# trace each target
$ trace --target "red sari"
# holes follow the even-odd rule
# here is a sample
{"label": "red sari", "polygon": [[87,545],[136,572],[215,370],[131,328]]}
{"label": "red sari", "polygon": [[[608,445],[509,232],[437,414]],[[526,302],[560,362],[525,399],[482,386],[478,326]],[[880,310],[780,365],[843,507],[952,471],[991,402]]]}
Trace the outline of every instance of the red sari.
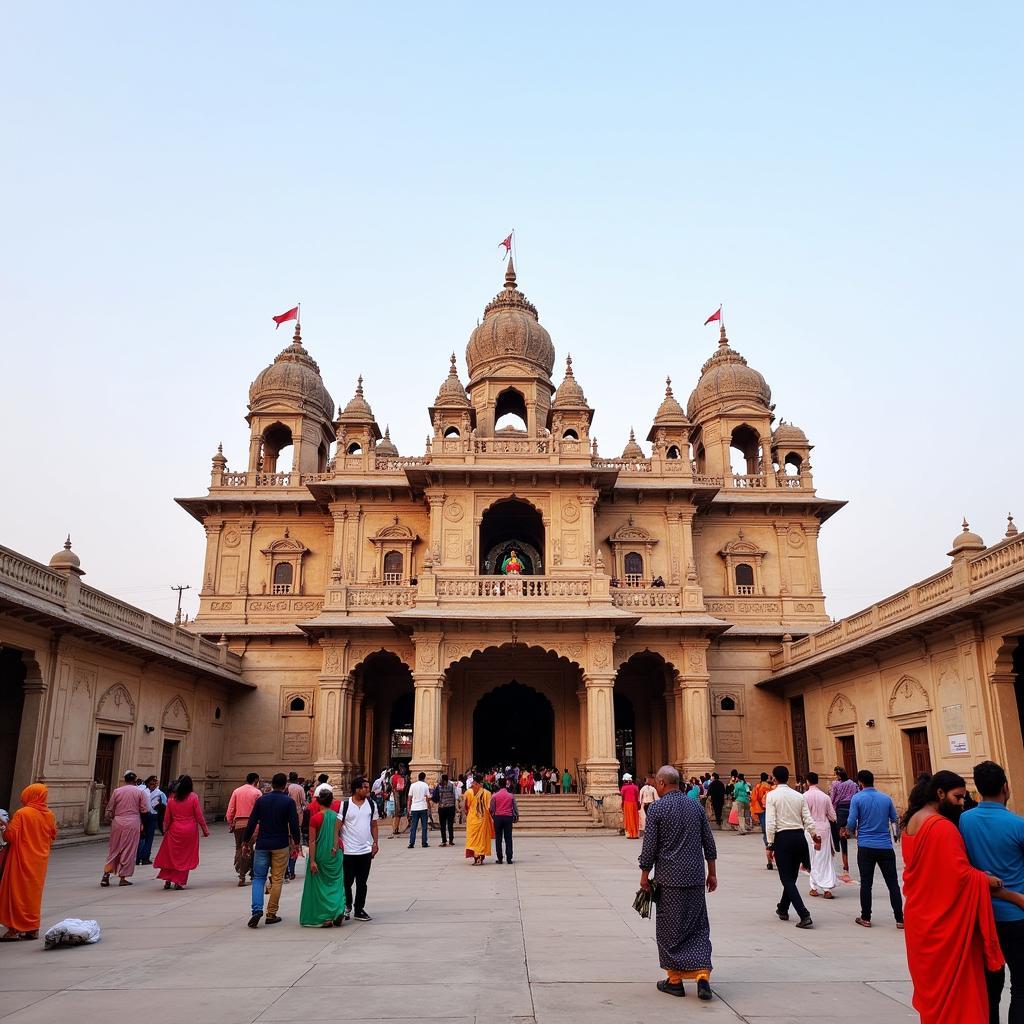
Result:
{"label": "red sari", "polygon": [[199,866],[199,830],[208,838],[209,832],[197,796],[193,791],[183,802],[172,796],[168,801],[165,813],[164,835],[153,865],[159,869],[158,878],[182,886],[187,884],[189,872]]}
{"label": "red sari", "polygon": [[987,874],[970,866],[958,827],[940,814],[925,819],[915,835],[903,834],[906,949],[910,971],[914,985],[913,1005],[920,1015],[921,1024],[988,1024],[989,1017],[985,970],[999,970],[1004,961],[996,931]]}
{"label": "red sari", "polygon": [[621,786],[620,793],[622,797],[623,825],[625,833],[628,838],[639,838],[639,788],[632,782],[627,782]]}

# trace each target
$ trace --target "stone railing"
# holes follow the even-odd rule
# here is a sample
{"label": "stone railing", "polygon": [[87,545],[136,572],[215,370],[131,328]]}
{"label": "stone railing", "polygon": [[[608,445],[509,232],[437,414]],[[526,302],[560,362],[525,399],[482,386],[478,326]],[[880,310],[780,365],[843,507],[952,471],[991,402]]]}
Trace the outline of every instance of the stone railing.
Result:
{"label": "stone railing", "polygon": [[262,472],[225,472],[214,477],[212,487],[242,488],[259,487],[289,488],[302,486],[307,482],[309,476],[295,472],[266,473]]}
{"label": "stone railing", "polygon": [[378,585],[367,586],[351,586],[346,589],[346,610],[359,609],[386,610],[390,609],[410,607],[415,603],[416,588],[411,586]]}
{"label": "stone railing", "polygon": [[537,576],[508,577],[504,576],[465,576],[449,577],[437,576],[436,581],[436,595],[441,600],[484,600],[492,598],[503,598],[528,601],[560,601],[586,599],[591,596],[591,577],[570,578]]}
{"label": "stone railing", "polygon": [[375,463],[375,467],[378,472],[403,472],[408,467],[420,466],[429,464],[430,459],[426,457],[387,457],[377,456]]}
{"label": "stone railing", "polygon": [[210,641],[95,589],[84,585],[76,575],[66,576],[0,545],[0,585],[32,597],[49,607],[54,617],[73,623],[88,619],[98,627],[110,627],[168,649],[168,656],[184,653],[201,662],[236,673],[241,671],[241,656],[229,652],[226,647]]}
{"label": "stone railing", "polygon": [[768,485],[768,479],[764,475],[758,474],[733,474],[728,478],[730,487],[737,488],[766,488]]}
{"label": "stone railing", "polygon": [[636,459],[638,460],[606,459],[594,458],[591,464],[595,469],[613,469],[627,473],[652,473],[652,466],[650,460]]}
{"label": "stone railing", "polygon": [[548,454],[552,451],[552,442],[548,439],[520,438],[507,438],[479,439],[475,438],[471,441],[473,453],[480,454]]}
{"label": "stone railing", "polygon": [[655,611],[677,611],[682,609],[683,605],[682,595],[680,586],[667,586],[661,587],[643,586],[611,589],[612,600],[614,607],[648,609]]}
{"label": "stone railing", "polygon": [[709,613],[717,615],[755,615],[761,617],[768,616],[776,619],[782,615],[782,604],[781,600],[764,597],[740,596],[730,596],[726,597],[705,597],[705,607]]}
{"label": "stone railing", "polygon": [[974,557],[971,562],[970,573],[970,582],[972,590],[992,582],[1002,576],[1020,570],[1024,564],[1024,537],[1018,536],[1008,542],[1004,542]]}

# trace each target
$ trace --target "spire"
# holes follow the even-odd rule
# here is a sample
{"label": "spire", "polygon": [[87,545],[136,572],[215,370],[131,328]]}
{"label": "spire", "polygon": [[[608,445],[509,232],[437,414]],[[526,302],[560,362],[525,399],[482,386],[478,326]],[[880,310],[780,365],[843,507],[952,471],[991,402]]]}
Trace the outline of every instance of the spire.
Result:
{"label": "spire", "polygon": [[1018,535],[1018,529],[1015,524],[1012,513],[1007,516],[1008,523],[1005,536],[1008,538]]}
{"label": "spire", "polygon": [[65,542],[63,546],[64,550],[70,551],[72,547],[72,543],[71,541],[70,534],[68,534]]}
{"label": "spire", "polygon": [[293,344],[302,347],[301,332],[300,325],[297,319],[293,336]]}
{"label": "spire", "polygon": [[512,256],[510,254],[507,261],[505,276],[505,289],[510,290],[517,290],[517,280]]}
{"label": "spire", "polygon": [[363,397],[363,378],[361,374],[357,377],[357,385],[355,394],[360,397]]}
{"label": "spire", "polygon": [[666,380],[666,390],[665,397],[668,398],[674,397],[671,385],[671,377],[667,375]]}
{"label": "spire", "polygon": [[726,333],[726,329],[724,321],[724,317],[720,321],[720,328],[719,347],[729,347],[729,340]]}

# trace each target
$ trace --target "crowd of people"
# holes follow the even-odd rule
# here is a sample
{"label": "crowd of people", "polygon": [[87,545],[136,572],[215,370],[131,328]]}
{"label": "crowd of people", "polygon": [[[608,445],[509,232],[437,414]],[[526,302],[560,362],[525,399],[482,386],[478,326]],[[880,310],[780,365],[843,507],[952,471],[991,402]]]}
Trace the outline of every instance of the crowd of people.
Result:
{"label": "crowd of people", "polygon": [[[798,880],[807,874],[807,898],[835,899],[840,880],[850,882],[848,841],[855,838],[860,904],[854,924],[873,928],[872,888],[877,867],[885,884],[896,928],[904,931],[915,1006],[924,1024],[981,1024],[997,1022],[1007,966],[1010,974],[1009,1024],[1024,1024],[1024,819],[1008,811],[1008,781],[1003,767],[987,760],[974,767],[975,801],[961,776],[947,770],[920,776],[901,815],[867,769],[852,779],[838,766],[827,787],[814,771],[794,778],[785,764],[761,773],[753,785],[736,769],[724,780],[716,771],[684,780],[673,766],[664,766],[638,786],[629,773],[622,776],[623,833],[640,841],[640,886],[656,903],[656,939],[664,972],[658,990],[679,997],[691,981],[700,999],[711,999],[712,948],[706,896],[718,887],[715,830],[761,835],[767,869],[776,871],[781,893],[773,911],[782,922],[795,912],[797,929],[815,927]],[[307,851],[298,922],[305,927],[334,928],[352,919],[371,921],[365,907],[372,861],[379,851],[379,821],[394,818],[392,835],[401,835],[406,818],[410,846],[429,846],[429,831],[441,831],[441,847],[454,846],[455,817],[465,824],[465,857],[480,867],[494,852],[496,863],[514,863],[513,826],[520,816],[517,798],[527,793],[572,791],[575,782],[567,771],[510,766],[440,778],[431,786],[422,771],[413,782],[404,763],[372,779],[357,775],[345,794],[337,793],[326,774],[310,780],[278,772],[267,784],[254,771],[231,793],[225,820],[235,839],[232,865],[238,886],[250,889],[249,928],[279,923],[282,886],[295,879],[296,860]],[[167,890],[183,890],[199,863],[200,838],[210,834],[192,778],[185,774],[162,790],[153,776],[141,781],[130,771],[106,801],[106,818],[111,827],[100,886],[131,886],[136,867],[152,864]],[[0,942],[38,939],[43,888],[56,825],[43,784],[33,784],[21,792],[21,807],[11,816],[0,810]],[[904,867],[901,891],[895,844],[902,844]],[[150,857],[157,828],[164,834],[154,859]]]}

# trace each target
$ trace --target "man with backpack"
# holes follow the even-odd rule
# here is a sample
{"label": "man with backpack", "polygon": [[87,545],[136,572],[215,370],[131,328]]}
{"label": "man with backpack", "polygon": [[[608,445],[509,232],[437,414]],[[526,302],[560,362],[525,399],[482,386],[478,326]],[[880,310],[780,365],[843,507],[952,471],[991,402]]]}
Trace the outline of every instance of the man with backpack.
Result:
{"label": "man with backpack", "polygon": [[454,822],[457,802],[456,787],[449,779],[448,774],[443,774],[440,779],[431,796],[431,800],[438,805],[438,815],[441,834],[441,847],[454,846]]}
{"label": "man with backpack", "polygon": [[[343,859],[345,898],[345,919],[352,917],[361,921],[373,920],[365,911],[368,878],[373,858],[378,852],[378,815],[376,803],[370,797],[371,784],[365,776],[357,776],[352,780],[350,797],[344,801],[339,813],[341,822],[340,837]],[[353,885],[355,889],[353,900]]]}

